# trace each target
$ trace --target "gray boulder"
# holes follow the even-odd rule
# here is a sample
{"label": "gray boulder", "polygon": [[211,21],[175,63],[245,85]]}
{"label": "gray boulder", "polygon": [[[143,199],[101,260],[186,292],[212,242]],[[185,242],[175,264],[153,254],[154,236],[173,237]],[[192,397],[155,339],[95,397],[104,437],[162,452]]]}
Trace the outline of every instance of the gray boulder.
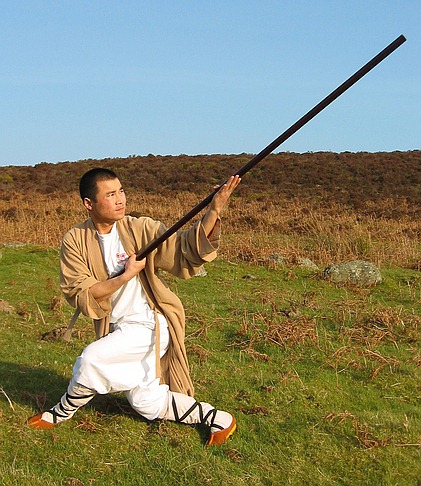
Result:
{"label": "gray boulder", "polygon": [[317,271],[320,270],[318,266],[311,260],[303,257],[298,259],[298,265],[303,268],[307,268],[308,269]]}
{"label": "gray boulder", "polygon": [[379,269],[369,262],[358,260],[350,261],[329,266],[324,271],[324,276],[335,283],[351,283],[357,286],[363,287],[372,286],[378,284],[383,280]]}
{"label": "gray boulder", "polygon": [[285,256],[284,256],[279,253],[273,253],[273,254],[268,257],[267,256],[267,261],[272,263],[276,265],[277,266],[282,266],[287,264],[287,260]]}
{"label": "gray boulder", "polygon": [[195,275],[195,277],[206,277],[208,274],[205,268],[204,267],[203,265]]}

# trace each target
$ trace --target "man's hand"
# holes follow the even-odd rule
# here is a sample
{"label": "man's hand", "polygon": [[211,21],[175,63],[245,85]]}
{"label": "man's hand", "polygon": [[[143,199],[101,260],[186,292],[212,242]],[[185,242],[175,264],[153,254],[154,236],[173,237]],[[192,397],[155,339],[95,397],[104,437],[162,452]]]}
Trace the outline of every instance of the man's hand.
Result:
{"label": "man's hand", "polygon": [[[214,228],[215,224],[221,213],[223,209],[226,205],[231,195],[235,188],[240,184],[241,178],[237,175],[235,176],[231,176],[227,181],[214,196],[210,205],[209,209],[201,221],[207,236],[209,236]],[[214,187],[215,190],[219,188],[219,185]]]}
{"label": "man's hand", "polygon": [[124,279],[124,280],[128,281],[130,280],[142,270],[145,268],[146,262],[146,258],[143,259],[139,261],[136,260],[136,255],[134,254],[129,257],[129,258],[126,262],[125,266],[125,270],[123,274],[122,275]]}
{"label": "man's hand", "polygon": [[[242,179],[237,175],[235,176],[231,176],[228,180],[215,195],[212,200],[210,207],[210,209],[216,211],[219,217],[221,212],[227,203],[232,193],[239,184]],[[218,189],[219,186],[215,186],[214,189]]]}

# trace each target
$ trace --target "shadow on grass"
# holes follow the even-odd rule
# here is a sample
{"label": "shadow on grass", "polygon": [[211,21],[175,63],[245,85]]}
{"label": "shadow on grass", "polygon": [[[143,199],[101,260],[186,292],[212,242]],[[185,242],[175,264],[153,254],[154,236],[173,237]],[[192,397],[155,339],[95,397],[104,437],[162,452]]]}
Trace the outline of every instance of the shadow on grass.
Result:
{"label": "shadow on grass", "polygon": [[[55,405],[67,389],[68,379],[46,368],[23,365],[11,362],[0,361],[0,388],[13,403],[18,403],[23,406],[33,407],[36,413],[43,411]],[[85,407],[105,415],[125,415],[145,423],[149,423],[152,431],[159,430],[161,421],[148,421],[134,411],[129,404],[123,394],[108,394],[106,395],[96,395],[92,401]],[[206,443],[210,432],[206,426],[199,425],[194,427],[199,435],[202,443]],[[186,426],[179,423],[180,428]]]}
{"label": "shadow on grass", "polygon": [[[26,406],[30,406],[34,407],[36,411],[43,411],[55,405],[66,391],[68,385],[69,379],[60,375],[46,368],[29,366],[10,362],[6,362],[0,361],[0,387],[11,401]],[[106,414],[120,414],[129,415],[143,420],[130,406],[123,395],[117,394],[111,395],[96,395],[88,406],[97,411]]]}

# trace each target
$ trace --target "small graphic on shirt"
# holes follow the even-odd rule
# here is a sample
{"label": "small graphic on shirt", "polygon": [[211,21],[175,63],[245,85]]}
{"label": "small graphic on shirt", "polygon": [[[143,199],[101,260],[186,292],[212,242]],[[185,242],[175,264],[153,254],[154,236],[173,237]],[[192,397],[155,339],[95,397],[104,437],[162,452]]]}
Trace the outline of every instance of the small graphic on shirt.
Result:
{"label": "small graphic on shirt", "polygon": [[128,257],[126,253],[124,252],[122,253],[117,253],[116,255],[117,265],[125,264],[128,259]]}
{"label": "small graphic on shirt", "polygon": [[124,252],[117,252],[116,255],[116,260],[117,264],[116,265],[111,273],[109,271],[109,274],[111,277],[121,272],[125,267],[125,265],[128,259],[129,259],[128,255]]}

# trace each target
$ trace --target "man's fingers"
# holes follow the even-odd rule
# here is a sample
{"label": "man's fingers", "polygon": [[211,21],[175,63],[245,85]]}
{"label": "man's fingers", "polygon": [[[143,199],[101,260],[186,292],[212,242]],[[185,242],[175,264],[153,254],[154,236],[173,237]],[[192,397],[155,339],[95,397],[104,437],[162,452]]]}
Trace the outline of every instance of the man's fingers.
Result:
{"label": "man's fingers", "polygon": [[241,179],[238,175],[234,176],[231,176],[227,182],[225,184],[227,191],[231,193],[238,185],[240,183]]}

